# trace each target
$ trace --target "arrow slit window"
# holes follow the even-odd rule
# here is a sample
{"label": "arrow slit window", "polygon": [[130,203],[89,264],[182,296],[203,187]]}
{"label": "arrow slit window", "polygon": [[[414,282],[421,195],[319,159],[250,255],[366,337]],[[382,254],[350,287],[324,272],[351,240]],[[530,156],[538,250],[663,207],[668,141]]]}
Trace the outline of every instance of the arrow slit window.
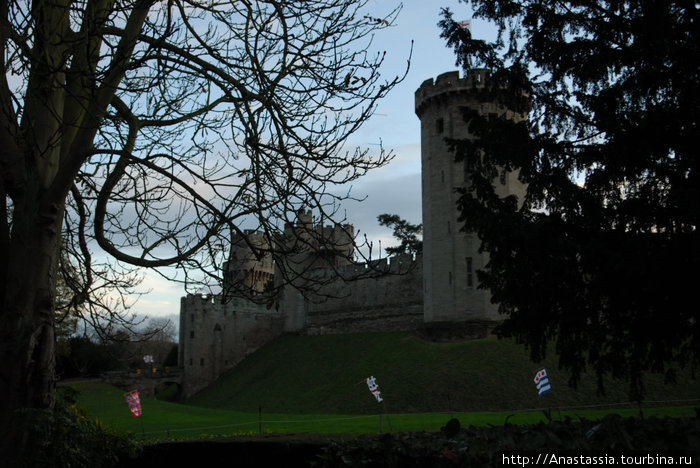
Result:
{"label": "arrow slit window", "polygon": [[473,266],[472,257],[467,257],[465,258],[466,262],[466,283],[468,288],[473,288]]}

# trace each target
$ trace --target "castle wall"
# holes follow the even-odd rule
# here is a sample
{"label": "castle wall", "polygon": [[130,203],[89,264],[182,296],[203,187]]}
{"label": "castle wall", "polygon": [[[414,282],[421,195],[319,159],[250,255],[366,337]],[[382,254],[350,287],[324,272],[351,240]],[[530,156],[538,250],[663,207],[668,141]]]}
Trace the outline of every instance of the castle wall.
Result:
{"label": "castle wall", "polygon": [[341,275],[351,278],[359,275],[361,279],[337,279],[322,287],[307,305],[307,311],[305,329],[307,334],[353,333],[357,332],[407,330],[417,329],[423,322],[422,263],[420,258],[415,261],[404,256],[384,259],[371,265],[358,264],[341,271]]}
{"label": "castle wall", "polygon": [[184,398],[189,397],[212,383],[224,372],[232,368],[243,359],[282,333],[284,324],[284,315],[273,307],[269,309],[264,305],[256,304],[249,300],[235,298],[225,303],[217,296],[189,295],[181,299],[180,326],[180,360],[178,364],[183,369],[182,390]]}

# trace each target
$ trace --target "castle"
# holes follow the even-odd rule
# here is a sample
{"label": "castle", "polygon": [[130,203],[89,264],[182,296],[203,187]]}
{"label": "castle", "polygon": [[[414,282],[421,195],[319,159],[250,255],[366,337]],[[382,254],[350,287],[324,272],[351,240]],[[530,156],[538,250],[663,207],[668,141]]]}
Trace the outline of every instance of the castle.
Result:
{"label": "castle", "polygon": [[[313,334],[347,333],[366,331],[413,330],[436,324],[449,323],[451,328],[467,327],[472,335],[485,336],[499,319],[497,305],[491,303],[488,291],[477,289],[476,272],[488,262],[488,254],[479,252],[479,242],[475,235],[460,231],[456,188],[464,186],[469,176],[467,162],[456,162],[446,143],[445,138],[467,139],[469,133],[461,109],[468,106],[482,113],[508,112],[508,118],[523,119],[525,115],[515,115],[477,97],[487,84],[487,71],[475,69],[462,79],[456,70],[425,81],[415,93],[415,111],[421,122],[423,253],[416,257],[406,254],[365,263],[350,262],[354,246],[354,227],[314,225],[311,212],[300,212],[295,223],[285,226],[284,242],[288,244],[322,245],[323,249],[308,249],[288,256],[281,266],[272,261],[271,255],[255,256],[253,250],[265,251],[270,242],[257,232],[247,231],[233,239],[229,258],[224,267],[224,289],[234,293],[207,296],[189,295],[181,299],[179,365],[183,369],[182,396],[188,397],[212,383],[220,375],[266,343],[286,332]],[[305,271],[304,281],[318,278],[318,289],[304,297],[295,287],[285,286],[275,304],[258,302],[235,292],[244,290],[262,294],[271,285],[280,284],[285,266],[290,271]],[[499,196],[515,195],[522,201],[526,188],[518,179],[517,173],[509,173],[495,183]]]}

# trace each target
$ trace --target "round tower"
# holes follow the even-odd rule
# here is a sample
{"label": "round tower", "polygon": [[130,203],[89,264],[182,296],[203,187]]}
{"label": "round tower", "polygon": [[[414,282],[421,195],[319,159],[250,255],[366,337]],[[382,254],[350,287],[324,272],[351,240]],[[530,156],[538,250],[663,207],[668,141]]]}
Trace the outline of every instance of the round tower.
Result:
{"label": "round tower", "polygon": [[245,230],[242,236],[237,234],[232,240],[229,257],[224,266],[224,286],[228,293],[234,296],[238,293],[244,296],[262,294],[274,277],[274,268],[273,261],[268,240],[262,233],[251,230]]}
{"label": "round tower", "polygon": [[[480,242],[475,234],[466,234],[460,230],[463,224],[458,221],[460,213],[456,205],[459,195],[454,189],[464,187],[469,177],[465,162],[456,162],[454,154],[448,150],[445,140],[449,138],[460,139],[469,138],[468,124],[464,119],[461,109],[467,106],[485,114],[504,112],[493,103],[481,102],[478,98],[478,93],[483,90],[488,78],[486,70],[472,70],[462,79],[457,71],[441,74],[434,80],[426,80],[415,93],[415,111],[421,122],[422,204],[423,230],[423,260],[424,322],[487,321],[499,320],[497,305],[491,304],[489,291],[477,289],[476,270],[483,268],[488,261],[488,255],[479,251]],[[526,188],[517,178],[517,173],[509,173],[505,179],[496,182],[499,196],[517,195],[519,200],[523,199]],[[509,112],[510,118],[519,119],[525,118]]]}

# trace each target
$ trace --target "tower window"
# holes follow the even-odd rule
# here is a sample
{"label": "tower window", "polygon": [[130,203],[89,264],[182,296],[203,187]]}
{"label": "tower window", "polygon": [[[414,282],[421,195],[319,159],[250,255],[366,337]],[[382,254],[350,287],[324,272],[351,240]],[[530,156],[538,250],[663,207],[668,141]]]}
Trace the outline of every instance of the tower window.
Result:
{"label": "tower window", "polygon": [[190,331],[190,338],[194,338],[194,331]]}
{"label": "tower window", "polygon": [[451,233],[451,224],[449,220],[447,223],[447,232],[448,234]]}
{"label": "tower window", "polygon": [[452,271],[448,272],[448,284],[451,285],[452,283],[452,272],[450,272]]}
{"label": "tower window", "polygon": [[200,366],[204,366],[204,358],[200,358]]}
{"label": "tower window", "polygon": [[465,185],[466,185],[468,189],[471,182],[471,171],[472,169],[468,159],[465,158],[464,162],[463,173]]}
{"label": "tower window", "polygon": [[444,119],[440,118],[439,117],[436,121],[436,130],[437,134],[442,134],[444,130]]}
{"label": "tower window", "polygon": [[468,288],[473,288],[473,272],[472,257],[467,257],[465,258],[466,262],[466,283]]}

